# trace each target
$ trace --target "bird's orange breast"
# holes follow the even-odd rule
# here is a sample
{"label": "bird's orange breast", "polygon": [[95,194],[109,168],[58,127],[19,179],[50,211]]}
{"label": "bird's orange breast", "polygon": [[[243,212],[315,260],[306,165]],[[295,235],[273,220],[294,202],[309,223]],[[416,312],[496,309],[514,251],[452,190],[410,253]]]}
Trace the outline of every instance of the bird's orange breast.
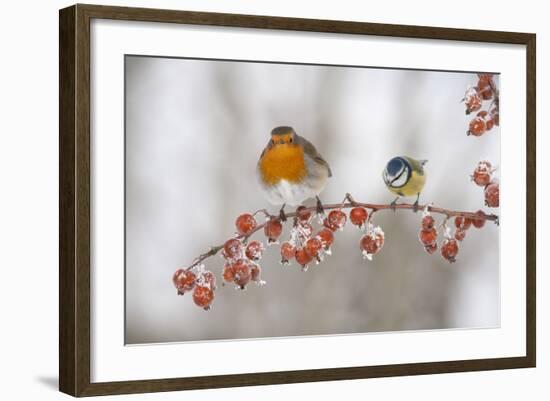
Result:
{"label": "bird's orange breast", "polygon": [[283,179],[293,183],[299,182],[305,178],[307,172],[304,157],[304,153],[302,147],[295,145],[285,144],[287,145],[277,145],[266,151],[261,159],[259,163],[259,169],[263,180],[266,184],[273,185]]}

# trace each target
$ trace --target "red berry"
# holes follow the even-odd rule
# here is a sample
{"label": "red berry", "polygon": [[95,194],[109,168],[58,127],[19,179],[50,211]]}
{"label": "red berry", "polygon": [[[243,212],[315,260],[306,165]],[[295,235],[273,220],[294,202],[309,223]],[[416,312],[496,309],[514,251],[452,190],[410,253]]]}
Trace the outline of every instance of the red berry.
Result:
{"label": "red berry", "polygon": [[458,244],[456,240],[454,239],[446,239],[443,243],[441,247],[441,252],[442,256],[450,262],[452,263],[456,261],[456,256],[458,252]]}
{"label": "red berry", "polygon": [[246,213],[239,215],[235,223],[238,233],[245,236],[251,234],[256,227],[257,223],[255,219],[251,214]]}
{"label": "red berry", "polygon": [[305,244],[304,248],[308,255],[312,258],[316,258],[318,255],[319,251],[322,247],[322,243],[320,239],[319,239],[315,237],[308,239]]}
{"label": "red berry", "polygon": [[472,177],[473,181],[479,186],[485,186],[489,184],[491,180],[491,174],[486,172],[482,172],[474,171],[474,173]]}
{"label": "red berry", "polygon": [[272,219],[271,219],[265,224],[264,228],[264,232],[270,242],[275,242],[279,237],[282,233],[283,227],[280,221],[276,218]]}
{"label": "red berry", "polygon": [[465,98],[466,110],[466,114],[469,114],[476,111],[481,109],[482,105],[482,100],[480,96],[476,93],[476,94],[469,96]]}
{"label": "red berry", "polygon": [[488,185],[491,181],[492,177],[492,166],[490,162],[486,161],[482,161],[478,163],[478,165],[472,175],[472,180],[479,186],[484,186]]}
{"label": "red berry", "polygon": [[312,211],[307,211],[305,206],[301,205],[303,206],[299,206],[296,210],[297,218],[301,221],[309,221],[310,218],[312,213],[310,212]]}
{"label": "red berry", "polygon": [[493,91],[492,91],[491,87],[487,86],[482,89],[479,89],[479,94],[483,100],[488,100],[492,99],[493,95]]}
{"label": "red berry", "polygon": [[360,241],[360,248],[364,254],[369,255],[373,255],[379,252],[383,246],[384,242],[384,237],[383,233],[372,233],[364,234]]}
{"label": "red berry", "polygon": [[205,271],[202,275],[203,281],[209,285],[212,290],[214,290],[217,288],[216,283],[216,279],[214,274],[210,271]]}
{"label": "red berry", "polygon": [[465,102],[466,108],[466,113],[467,115],[480,109],[481,109],[482,105],[482,100],[478,93],[477,92],[476,88],[469,88],[466,92],[463,101]]}
{"label": "red berry", "polygon": [[476,215],[481,217],[478,219],[474,219],[472,220],[472,224],[477,228],[482,228],[485,224],[485,217],[484,219],[485,213],[482,211],[480,210],[476,212]]}
{"label": "red berry", "polygon": [[241,255],[242,248],[242,244],[240,240],[234,238],[226,241],[224,245],[223,252],[224,250],[223,255],[226,259],[230,260],[232,259],[239,258]]}
{"label": "red berry", "polygon": [[478,91],[480,94],[483,100],[489,100],[493,97],[493,93],[491,85],[494,85],[492,81],[492,74],[479,74],[478,84],[477,85]]}
{"label": "red berry", "polygon": [[461,216],[456,216],[455,219],[455,224],[456,228],[464,230],[468,230],[472,223],[472,221],[470,218]]}
{"label": "red berry", "polygon": [[308,263],[312,262],[312,258],[307,252],[304,248],[301,248],[296,250],[295,256],[296,260],[302,267],[306,267]]}
{"label": "red berry", "polygon": [[245,254],[248,259],[255,261],[261,259],[263,252],[264,248],[262,243],[256,240],[254,240],[249,243],[246,248]]}
{"label": "red berry", "polygon": [[261,268],[258,264],[254,263],[252,263],[251,266],[250,274],[251,280],[256,282],[260,281]]}
{"label": "red berry", "polygon": [[480,136],[484,134],[486,132],[487,128],[485,120],[481,117],[476,117],[470,121],[468,133],[469,134],[476,136]]}
{"label": "red berry", "polygon": [[232,264],[226,263],[224,267],[222,275],[225,282],[233,282],[235,277],[235,271]]}
{"label": "red berry", "polygon": [[427,245],[424,247],[425,251],[429,254],[434,254],[437,249],[437,244],[435,241],[433,244]]}
{"label": "red berry", "polygon": [[465,229],[462,229],[458,228],[460,229],[456,229],[455,234],[455,239],[459,241],[462,241],[465,237],[466,233]]}
{"label": "red berry", "polygon": [[196,305],[206,310],[208,310],[214,298],[214,291],[210,288],[206,286],[197,286],[193,293],[193,300]]}
{"label": "red berry", "polygon": [[329,214],[327,218],[325,219],[324,224],[325,226],[333,231],[335,231],[339,229],[342,230],[347,220],[347,216],[346,215],[343,211],[339,210],[334,210],[329,213]]}
{"label": "red berry", "polygon": [[196,279],[196,275],[191,271],[183,269],[178,269],[173,276],[173,283],[177,290],[178,290],[178,294],[183,295],[184,293],[193,289],[195,285]]}
{"label": "red berry", "polygon": [[289,261],[294,258],[296,252],[295,248],[292,244],[288,242],[284,242],[281,246],[281,247],[280,251],[283,263],[285,263]]}
{"label": "red berry", "polygon": [[486,111],[480,111],[477,115],[478,117],[483,118],[486,124],[486,129],[487,131],[492,129],[494,125],[494,122],[491,115]]}
{"label": "red berry", "polygon": [[431,230],[433,227],[434,229],[435,222],[434,218],[430,215],[426,215],[428,216],[423,217],[422,222],[422,229],[425,230]]}
{"label": "red berry", "polygon": [[333,244],[334,240],[334,236],[332,230],[331,230],[327,228],[324,228],[318,232],[317,236],[320,240],[322,244],[322,245],[325,249],[329,249],[332,244]]}
{"label": "red berry", "polygon": [[431,245],[436,242],[437,238],[437,232],[435,228],[431,228],[433,229],[425,230],[421,230],[419,234],[419,239],[420,241],[424,246]]}
{"label": "red berry", "polygon": [[499,184],[497,183],[490,183],[485,189],[485,204],[489,207],[499,207]]}
{"label": "red berry", "polygon": [[251,278],[251,263],[244,259],[240,259],[233,264],[234,276],[234,282],[243,289],[250,280]]}
{"label": "red berry", "polygon": [[355,225],[360,227],[364,225],[368,217],[368,213],[366,209],[362,207],[354,207],[350,212],[350,221]]}

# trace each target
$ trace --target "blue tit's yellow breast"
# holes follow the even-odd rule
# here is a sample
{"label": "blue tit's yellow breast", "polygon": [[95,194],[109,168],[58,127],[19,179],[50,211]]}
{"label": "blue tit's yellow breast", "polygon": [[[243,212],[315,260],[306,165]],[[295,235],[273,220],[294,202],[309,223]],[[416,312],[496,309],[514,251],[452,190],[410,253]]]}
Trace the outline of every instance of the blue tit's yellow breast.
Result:
{"label": "blue tit's yellow breast", "polygon": [[415,170],[412,170],[411,176],[407,182],[401,187],[397,188],[393,188],[389,187],[390,191],[398,195],[407,197],[414,196],[421,192],[424,186],[426,178],[426,173],[421,174]]}

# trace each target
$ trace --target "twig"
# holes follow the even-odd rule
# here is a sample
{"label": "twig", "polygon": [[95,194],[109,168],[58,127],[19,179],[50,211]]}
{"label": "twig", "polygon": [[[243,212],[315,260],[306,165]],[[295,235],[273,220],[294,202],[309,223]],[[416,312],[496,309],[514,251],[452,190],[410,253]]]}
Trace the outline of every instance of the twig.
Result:
{"label": "twig", "polygon": [[[329,204],[323,205],[325,210],[343,209],[361,206],[371,210],[369,218],[375,212],[383,210],[414,210],[414,204],[404,203],[394,205],[388,204],[377,204],[357,202],[347,193],[343,203]],[[426,210],[430,212],[445,215],[447,221],[449,218],[459,216],[475,220],[481,220],[492,221],[499,224],[499,217],[494,214],[478,214],[474,212],[456,211],[425,204],[426,205],[418,205],[418,210]],[[210,250],[197,257],[187,269],[189,270],[203,262],[206,259],[217,254],[222,249],[224,245],[212,246]],[[245,241],[254,234],[264,228],[267,223],[263,223],[257,225],[248,235],[237,235],[235,239],[241,239]],[[300,213],[315,212],[317,206],[312,206],[301,209]],[[261,209],[253,214],[261,212],[268,217],[279,220],[279,217],[269,214],[265,209]],[[286,218],[292,218],[298,216],[297,212],[286,213]]]}

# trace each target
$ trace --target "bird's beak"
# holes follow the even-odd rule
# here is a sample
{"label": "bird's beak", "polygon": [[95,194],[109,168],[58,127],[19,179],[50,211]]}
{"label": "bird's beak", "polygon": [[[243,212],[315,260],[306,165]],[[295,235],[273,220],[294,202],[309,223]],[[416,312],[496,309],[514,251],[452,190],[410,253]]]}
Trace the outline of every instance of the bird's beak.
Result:
{"label": "bird's beak", "polygon": [[279,142],[279,144],[282,144],[280,145],[284,144],[285,144],[285,143],[284,139],[280,139]]}

